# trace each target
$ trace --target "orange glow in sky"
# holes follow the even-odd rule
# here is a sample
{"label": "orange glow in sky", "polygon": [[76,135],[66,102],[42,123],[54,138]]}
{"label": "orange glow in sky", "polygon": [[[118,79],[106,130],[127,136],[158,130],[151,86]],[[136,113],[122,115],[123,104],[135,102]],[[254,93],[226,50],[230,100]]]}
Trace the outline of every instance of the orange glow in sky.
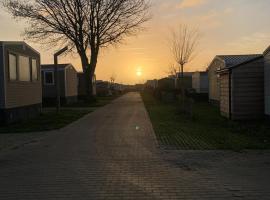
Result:
{"label": "orange glow in sky", "polygon": [[[269,10],[270,4],[269,0],[262,0],[258,1],[250,0],[168,0],[152,0],[152,6],[151,11],[153,18],[145,26],[145,30],[136,36],[128,38],[116,47],[110,47],[102,50],[100,55],[96,72],[98,80],[109,80],[112,74],[117,74],[116,82],[127,83],[132,84],[156,78],[160,78],[168,75],[169,64],[174,62],[169,49],[168,42],[168,37],[171,28],[175,27],[181,23],[189,24],[200,29],[202,37],[198,51],[198,55],[195,60],[186,66],[185,71],[205,70],[207,65],[215,55],[222,54],[235,54],[260,53],[270,45],[270,29],[269,22],[270,14]],[[23,40],[21,34],[27,25],[25,23],[17,22],[0,7],[0,40]],[[58,49],[51,48],[47,50],[38,44],[32,44],[27,42],[41,53],[42,59],[42,63],[53,63],[53,58],[52,54]],[[69,55],[61,59],[61,62],[71,62],[80,71],[81,67],[80,61],[76,55]]]}
{"label": "orange glow in sky", "polygon": [[142,72],[141,68],[138,68],[136,72],[136,74],[139,78],[140,77],[142,76]]}

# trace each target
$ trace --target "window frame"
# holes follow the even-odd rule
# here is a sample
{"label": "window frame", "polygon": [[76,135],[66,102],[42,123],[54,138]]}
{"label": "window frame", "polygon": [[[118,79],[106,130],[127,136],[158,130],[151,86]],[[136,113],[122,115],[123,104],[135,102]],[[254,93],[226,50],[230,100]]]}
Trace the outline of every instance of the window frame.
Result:
{"label": "window frame", "polygon": [[[12,52],[8,52],[8,79],[10,82],[14,82],[18,81],[18,75],[19,77],[18,72],[18,55],[17,54]],[[15,56],[16,62],[16,67],[15,65],[16,69],[16,79],[11,79],[10,72],[10,61],[9,57],[10,55]]]}
{"label": "window frame", "polygon": [[[47,71],[43,71],[44,81],[43,79],[43,84],[46,86],[54,86],[55,84],[55,82],[54,71],[48,70]],[[50,74],[51,72],[52,76],[52,83],[47,83],[46,78],[46,74]]]}

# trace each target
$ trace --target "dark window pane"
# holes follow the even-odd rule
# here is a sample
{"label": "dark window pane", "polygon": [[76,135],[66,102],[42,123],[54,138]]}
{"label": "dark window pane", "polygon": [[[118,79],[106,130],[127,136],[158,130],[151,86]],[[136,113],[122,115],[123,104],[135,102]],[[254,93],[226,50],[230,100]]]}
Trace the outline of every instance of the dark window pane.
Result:
{"label": "dark window pane", "polygon": [[45,77],[45,84],[48,85],[53,85],[54,83],[54,77],[53,72],[45,72],[44,77],[45,75],[44,79]]}

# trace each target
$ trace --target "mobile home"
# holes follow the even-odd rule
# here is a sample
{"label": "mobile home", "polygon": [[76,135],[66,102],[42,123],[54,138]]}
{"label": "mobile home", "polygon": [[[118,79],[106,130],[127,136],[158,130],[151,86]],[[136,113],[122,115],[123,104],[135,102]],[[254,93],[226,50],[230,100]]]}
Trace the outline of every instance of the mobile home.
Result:
{"label": "mobile home", "polygon": [[265,64],[264,74],[265,80],[265,113],[269,118],[270,116],[270,47],[264,52]]}
{"label": "mobile home", "polygon": [[158,86],[158,82],[155,78],[155,80],[147,80],[147,81],[145,85],[147,88],[156,89]]}
{"label": "mobile home", "polygon": [[219,57],[225,64],[216,72],[219,76],[220,90],[220,111],[223,116],[229,118],[233,120],[249,120],[262,118],[264,115],[264,60],[262,55],[239,55],[234,56],[223,56]]}
{"label": "mobile home", "polygon": [[208,72],[194,72],[192,76],[192,88],[197,92],[195,93],[201,94],[205,94],[205,93],[207,94],[209,89],[208,78]]}
{"label": "mobile home", "polygon": [[112,96],[112,90],[111,83],[107,81],[98,80],[97,82],[96,80],[96,91],[98,96]]}
{"label": "mobile home", "polygon": [[[68,104],[76,102],[78,97],[78,83],[77,72],[73,65],[69,64],[62,64],[58,65],[58,70],[59,76],[58,74],[60,89],[61,104]],[[42,89],[43,99],[44,103],[49,103],[55,102],[57,93],[56,94],[55,74],[54,67],[53,63],[48,65],[43,65],[41,66],[42,74]]]}
{"label": "mobile home", "polygon": [[41,111],[42,97],[42,92],[40,70],[40,54],[30,46],[24,42],[0,42],[0,123],[10,123],[34,117],[38,115]]}

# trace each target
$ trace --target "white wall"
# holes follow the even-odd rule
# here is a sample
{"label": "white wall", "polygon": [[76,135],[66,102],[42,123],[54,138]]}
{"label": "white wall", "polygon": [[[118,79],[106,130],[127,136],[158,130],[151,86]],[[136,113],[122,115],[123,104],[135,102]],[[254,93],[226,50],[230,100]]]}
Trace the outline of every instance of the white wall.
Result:
{"label": "white wall", "polygon": [[200,73],[199,72],[195,72],[192,76],[192,88],[198,93],[200,93]]}
{"label": "white wall", "polygon": [[192,88],[196,90],[197,93],[208,93],[209,88],[208,73],[195,72],[192,77]]}
{"label": "white wall", "polygon": [[209,98],[210,102],[211,102],[215,101],[216,103],[220,101],[220,82],[219,77],[216,72],[218,69],[223,68],[225,67],[223,62],[217,58],[215,58],[211,64],[208,69],[208,73],[209,87]]}

